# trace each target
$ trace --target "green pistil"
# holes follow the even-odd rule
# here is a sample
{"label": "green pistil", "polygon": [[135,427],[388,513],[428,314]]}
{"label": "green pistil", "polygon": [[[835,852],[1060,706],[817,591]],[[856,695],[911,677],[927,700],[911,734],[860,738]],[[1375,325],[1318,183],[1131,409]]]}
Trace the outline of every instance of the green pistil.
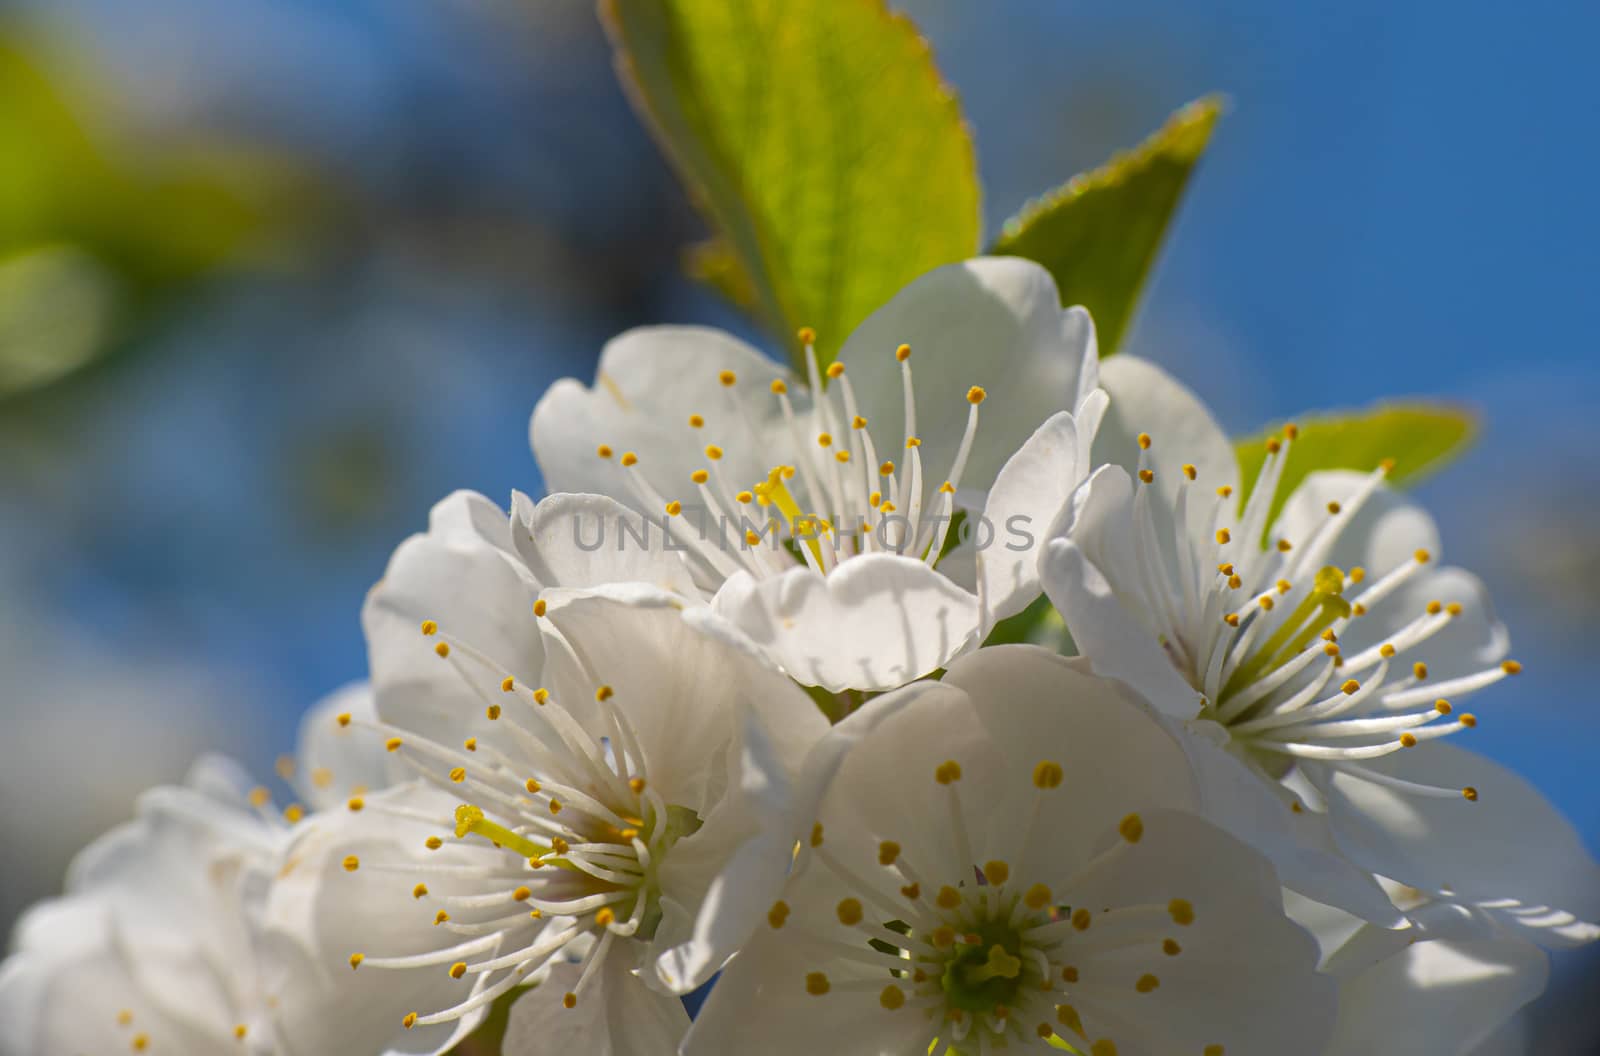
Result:
{"label": "green pistil", "polygon": [[1252,657],[1237,669],[1224,688],[1221,695],[1223,701],[1302,652],[1313,640],[1337,620],[1350,616],[1351,604],[1342,597],[1345,578],[1343,570],[1333,566],[1326,566],[1317,573],[1311,590],[1292,613],[1269,638],[1255,649]]}
{"label": "green pistil", "polygon": [[941,979],[947,1007],[977,1014],[988,1013],[1001,1006],[1015,1006],[1022,984],[1021,935],[1001,920],[979,925],[976,933],[980,941],[976,944],[962,946],[947,964]]}

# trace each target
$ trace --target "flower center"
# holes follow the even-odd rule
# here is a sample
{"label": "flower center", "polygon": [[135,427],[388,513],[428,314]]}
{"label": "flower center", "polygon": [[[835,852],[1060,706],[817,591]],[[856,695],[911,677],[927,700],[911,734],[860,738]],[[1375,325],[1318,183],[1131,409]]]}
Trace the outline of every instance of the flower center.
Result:
{"label": "flower center", "polygon": [[[487,656],[425,621],[422,634],[437,639],[434,649],[487,703],[485,715],[503,736],[468,737],[459,749],[383,723],[363,723],[387,736],[386,747],[427,781],[458,801],[449,819],[388,805],[381,798],[351,799],[350,809],[394,814],[441,827],[454,836],[451,864],[363,863],[353,855],[343,862],[348,872],[366,868],[405,874],[414,900],[428,902],[432,924],[462,937],[459,943],[409,956],[380,958],[352,953],[350,966],[406,969],[445,964],[451,978],[479,980],[463,1002],[437,1012],[405,1016],[405,1027],[451,1021],[484,1006],[585,941],[580,978],[563,1003],[572,1008],[614,941],[652,938],[661,919],[659,871],[672,846],[702,826],[694,810],[665,801],[648,782],[638,735],[610,685],[596,686],[593,710],[608,735],[596,736],[544,688],[528,688]],[[444,848],[448,837],[429,835],[424,843],[431,852]],[[482,684],[491,679],[499,688],[494,696]]]}
{"label": "flower center", "polygon": [[[692,506],[677,498],[667,500],[638,470],[640,455],[629,450],[618,459],[642,508],[665,511],[664,529],[723,578],[744,570],[761,579],[801,564],[824,574],[854,555],[883,552],[908,555],[934,566],[941,556],[955,515],[955,499],[976,432],[985,390],[973,385],[967,393],[967,425],[948,475],[931,498],[926,495],[909,345],[902,345],[894,352],[901,369],[905,424],[902,464],[883,459],[860,409],[842,362],[819,371],[813,333],[807,327],[800,335],[806,349],[812,407],[797,409],[782,378],[773,380],[768,390],[781,409],[796,462],[774,466],[764,478],[743,489],[731,486],[719,468],[728,450],[723,444],[765,447],[737,390],[738,376],[726,369],[718,374],[727,405],[716,427],[736,435],[702,447],[708,463],[690,475],[699,499],[698,517],[689,517]],[[697,444],[708,426],[706,415],[696,412],[686,418]],[[609,444],[599,444],[596,454],[607,461],[617,454]]]}
{"label": "flower center", "polygon": [[1433,555],[1422,549],[1372,578],[1364,568],[1341,569],[1324,563],[1343,533],[1387,477],[1392,464],[1385,462],[1339,500],[1326,503],[1327,517],[1302,539],[1279,538],[1261,546],[1297,428],[1289,424],[1282,438],[1272,438],[1254,490],[1236,518],[1230,486],[1219,487],[1209,505],[1195,494],[1196,467],[1184,465],[1173,515],[1174,546],[1163,546],[1150,488],[1154,481],[1149,434],[1141,434],[1133,543],[1140,575],[1122,591],[1144,615],[1176,668],[1201,696],[1200,717],[1227,726],[1233,747],[1276,779],[1283,777],[1299,762],[1316,761],[1413,794],[1477,797],[1475,789],[1438,788],[1395,779],[1359,763],[1477,726],[1475,715],[1457,712],[1450,698],[1472,693],[1522,669],[1510,660],[1454,678],[1434,682],[1419,649],[1463,613],[1462,603],[1431,600],[1407,620],[1386,619],[1397,626],[1384,640],[1347,655],[1341,637],[1375,612],[1401,605],[1399,588],[1426,572]]}

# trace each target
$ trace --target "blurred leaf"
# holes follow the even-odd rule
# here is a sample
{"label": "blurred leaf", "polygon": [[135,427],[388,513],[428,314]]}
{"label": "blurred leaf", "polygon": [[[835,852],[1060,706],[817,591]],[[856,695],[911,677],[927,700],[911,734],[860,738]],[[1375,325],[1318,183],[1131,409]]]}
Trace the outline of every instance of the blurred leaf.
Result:
{"label": "blurred leaf", "polygon": [[245,191],[259,191],[282,177],[261,159],[163,148],[161,159],[140,163],[99,150],[59,90],[13,41],[0,38],[0,269],[0,399],[42,386],[98,359],[169,298],[228,258],[262,224],[262,210]]}
{"label": "blurred leaf", "polygon": [[711,239],[688,248],[685,255],[685,268],[691,277],[713,286],[733,303],[748,310],[759,310],[760,295],[728,244],[718,239]]}
{"label": "blurred leaf", "polygon": [[1030,258],[1045,266],[1056,279],[1064,305],[1084,304],[1094,317],[1101,356],[1115,353],[1131,319],[1143,285],[1193,169],[1207,145],[1223,102],[1216,96],[1199,99],[1176,112],[1164,127],[1133,151],[1116,156],[1103,167],[1074,177],[1067,184],[1027,205],[1019,215],[1008,221],[990,253]]}
{"label": "blurred leaf", "polygon": [[[1422,402],[1382,403],[1366,410],[1318,414],[1298,421],[1299,434],[1291,449],[1268,523],[1275,518],[1289,494],[1311,472],[1328,469],[1373,470],[1387,458],[1395,461],[1388,480],[1397,485],[1413,482],[1435,472],[1465,450],[1476,433],[1476,420],[1471,411],[1443,404]],[[1248,497],[1265,459],[1267,439],[1282,432],[1278,430],[1235,443],[1244,495]]]}
{"label": "blurred leaf", "polygon": [[956,98],[940,79],[926,44],[907,19],[889,11],[882,0],[816,0],[799,6],[788,0],[600,0],[601,12],[616,50],[619,75],[716,233],[718,244],[702,272],[724,291],[749,290],[761,315],[798,355],[794,332],[802,325],[817,329],[819,355],[826,364],[855,325],[907,283],[936,266],[969,257],[978,250],[980,212],[975,156]]}

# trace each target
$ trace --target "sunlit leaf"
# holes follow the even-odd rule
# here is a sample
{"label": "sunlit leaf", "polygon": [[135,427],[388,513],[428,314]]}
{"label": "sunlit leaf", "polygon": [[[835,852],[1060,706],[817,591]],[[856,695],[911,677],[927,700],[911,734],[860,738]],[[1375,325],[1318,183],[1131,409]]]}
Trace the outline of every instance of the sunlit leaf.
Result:
{"label": "sunlit leaf", "polygon": [[[1469,410],[1445,404],[1419,401],[1382,403],[1365,410],[1314,414],[1297,420],[1298,435],[1292,447],[1277,494],[1273,518],[1300,481],[1311,472],[1328,469],[1371,471],[1387,459],[1394,460],[1389,479],[1394,484],[1408,484],[1435,472],[1465,450],[1476,433],[1476,418]],[[1266,456],[1268,438],[1283,435],[1281,427],[1235,444],[1245,494],[1250,491]]]}
{"label": "sunlit leaf", "polygon": [[714,248],[701,256],[702,272],[724,290],[747,293],[761,316],[795,349],[793,333],[802,325],[816,328],[821,358],[829,360],[852,328],[903,286],[931,268],[976,254],[980,222],[979,191],[973,147],[956,99],[938,75],[926,43],[908,20],[874,0],[601,0],[600,8],[617,52],[618,73],[717,235]]}
{"label": "sunlit leaf", "polygon": [[1043,264],[1055,277],[1064,305],[1084,304],[1094,317],[1101,355],[1115,353],[1129,324],[1143,286],[1194,167],[1207,146],[1222,105],[1218,97],[1205,97],[1177,111],[1165,126],[1136,149],[1116,157],[1101,168],[1076,176],[1063,186],[1031,203],[1006,225],[990,253],[1025,257]]}

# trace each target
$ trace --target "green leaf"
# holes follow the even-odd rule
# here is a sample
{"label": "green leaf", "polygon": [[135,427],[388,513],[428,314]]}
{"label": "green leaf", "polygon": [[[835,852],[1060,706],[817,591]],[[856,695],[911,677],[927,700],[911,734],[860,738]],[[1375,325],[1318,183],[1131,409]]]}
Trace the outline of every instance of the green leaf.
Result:
{"label": "green leaf", "polygon": [[[1298,435],[1291,448],[1268,524],[1275,518],[1288,496],[1310,472],[1329,469],[1373,470],[1388,458],[1395,461],[1388,480],[1397,485],[1416,481],[1436,471],[1467,448],[1476,433],[1476,417],[1468,410],[1442,403],[1417,402],[1383,402],[1368,409],[1312,415],[1298,421]],[[1268,439],[1281,434],[1281,428],[1235,444],[1244,496],[1248,496],[1266,456]]]}
{"label": "green leaf", "polygon": [[797,328],[814,327],[819,356],[826,364],[858,323],[910,281],[937,266],[975,255],[979,242],[979,191],[973,147],[956,99],[939,77],[926,43],[907,19],[888,10],[883,0],[817,0],[798,6],[790,0],[599,0],[624,84],[714,230],[715,242],[697,253],[698,270],[723,290],[742,292],[798,356]]}
{"label": "green leaf", "polygon": [[1101,356],[1114,354],[1125,334],[1144,284],[1189,178],[1207,144],[1222,107],[1220,96],[1199,99],[1176,112],[1164,127],[1131,152],[1118,155],[1101,168],[1076,176],[1063,186],[1030,203],[1006,225],[990,253],[1025,257],[1044,265],[1055,277],[1064,305],[1084,304],[1094,317]]}

